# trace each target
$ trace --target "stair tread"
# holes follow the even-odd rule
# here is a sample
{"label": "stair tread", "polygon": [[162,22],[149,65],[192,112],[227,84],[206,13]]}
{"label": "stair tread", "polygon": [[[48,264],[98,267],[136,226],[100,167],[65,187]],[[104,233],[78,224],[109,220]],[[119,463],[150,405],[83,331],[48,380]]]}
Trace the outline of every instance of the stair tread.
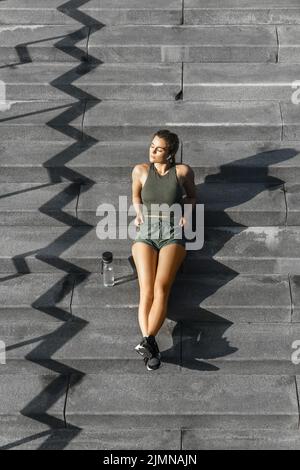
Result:
{"label": "stair tread", "polygon": [[[121,140],[133,138],[139,140],[148,138],[149,133],[160,125],[169,126],[175,130],[179,130],[182,138],[192,140],[201,133],[201,140],[220,140],[224,138],[228,140],[251,140],[263,135],[265,140],[280,138],[282,129],[282,121],[279,104],[274,102],[208,102],[199,102],[169,101],[165,103],[146,101],[134,101],[129,103],[124,101],[105,101],[98,103],[91,100],[84,114],[84,102],[71,102],[67,100],[57,107],[50,102],[9,102],[4,105],[0,126],[4,141],[12,137],[17,140],[49,140],[53,139],[62,140],[67,140],[71,137],[81,139],[81,130],[86,134],[99,140]],[[285,140],[292,136],[296,139],[299,132],[299,119],[292,108],[284,108],[284,130]]]}
{"label": "stair tread", "polygon": [[158,0],[139,1],[127,0],[123,0],[121,6],[119,1],[115,0],[108,1],[100,0],[89,0],[89,2],[74,6],[68,4],[62,5],[59,0],[52,0],[50,5],[46,0],[24,0],[17,2],[14,0],[7,0],[4,5],[0,5],[0,11],[6,14],[1,19],[1,23],[12,24],[17,22],[28,24],[38,21],[44,24],[63,24],[76,23],[76,18],[75,13],[80,14],[85,14],[85,21],[89,24],[96,24],[101,22],[105,24],[181,24],[182,10],[181,0],[165,0],[163,7]]}
{"label": "stair tread", "polygon": [[246,0],[185,0],[185,7],[190,8],[212,8],[216,9],[223,8],[238,8],[250,10],[254,8],[264,9],[268,9],[272,7],[278,8],[283,7],[290,8],[299,6],[298,0],[264,0],[263,4],[258,0],[252,0],[251,4]]}
{"label": "stair tread", "polygon": [[[84,268],[82,264],[90,262],[89,268],[95,268],[102,250],[107,251],[113,251],[116,260],[127,260],[129,268],[130,249],[135,235],[134,229],[123,239],[100,238],[94,227],[87,226],[61,227],[53,227],[50,232],[48,227],[42,225],[37,227],[23,226],[0,226],[1,240],[0,244],[1,272],[13,272],[16,268],[15,263],[22,267],[22,258],[28,263],[28,266],[36,264],[36,268],[47,273],[55,259],[61,259],[68,270],[68,263],[78,263],[79,270]],[[204,246],[196,250],[202,240],[198,236],[196,246],[190,242],[191,250],[187,245],[187,260],[217,260],[226,264],[231,261],[242,261],[256,260],[258,274],[259,270],[258,262],[275,262],[279,273],[283,274],[291,261],[295,262],[294,268],[289,271],[297,274],[298,247],[300,240],[300,230],[299,226],[274,227],[206,227]],[[232,272],[228,267],[228,273]]]}
{"label": "stair tread", "polygon": [[[246,26],[221,26],[217,29],[209,26],[199,26],[195,27],[186,25],[161,25],[148,26],[133,25],[119,26],[111,25],[105,28],[92,27],[92,34],[90,38],[88,48],[91,55],[98,60],[109,62],[123,62],[132,61],[134,56],[134,62],[220,62],[276,62],[276,56],[278,48],[275,27],[262,25]],[[241,54],[241,45],[243,45],[243,54]]]}
{"label": "stair tread", "polygon": [[67,449],[84,450],[93,449],[97,450],[142,449],[182,450],[209,449],[272,449],[299,449],[299,434],[297,430],[284,429],[262,429],[258,428],[250,429],[216,429],[207,427],[202,429],[190,429],[188,426],[182,429],[162,427],[159,433],[153,433],[153,429],[146,427],[131,428],[127,427],[112,429],[108,424],[107,428],[87,423],[81,428],[72,425],[66,429],[57,425],[56,427],[25,417],[14,418],[6,421],[5,432],[0,433],[0,445],[3,449],[55,449]]}
{"label": "stair tread", "polygon": [[12,69],[4,69],[1,76],[6,85],[6,100],[24,99],[31,100],[53,100],[64,99],[69,95],[74,96],[74,86],[70,84],[72,80],[76,86],[76,98],[85,99],[89,95],[102,100],[114,100],[121,99],[126,100],[138,98],[148,100],[173,100],[181,88],[181,64],[165,64],[161,63],[155,64],[127,64],[122,63],[108,64],[104,63],[95,68],[86,64],[81,64],[71,71],[70,64],[58,63],[51,64],[51,69],[48,64],[31,63],[18,65]]}
{"label": "stair tread", "polygon": [[[229,184],[220,182],[198,183],[198,177],[195,181],[198,204],[204,204],[204,217],[206,226],[233,225],[253,226],[260,225],[284,225],[286,221],[286,203],[282,184],[274,185],[267,183],[235,183]],[[81,221],[95,225],[101,220],[96,214],[97,207],[102,203],[113,204],[116,212],[125,213],[119,206],[120,188],[120,183],[109,183],[95,184],[88,190],[84,191],[84,187],[81,188],[78,204],[78,216]],[[296,185],[286,185],[289,203],[294,209],[292,222],[298,225],[297,211],[300,188]],[[129,185],[122,191],[122,196],[127,198],[127,205],[131,204],[131,190]]]}
{"label": "stair tread", "polygon": [[[300,64],[286,63],[247,64],[245,63],[205,63],[201,64],[193,63],[184,63],[183,82],[183,95],[185,101],[210,100],[216,99],[222,101],[237,99],[244,100],[260,100],[264,101],[269,100],[290,102],[293,92],[293,87],[299,77]],[[300,21],[300,6],[299,8],[299,23]]]}
{"label": "stair tread", "polygon": [[[68,383],[68,376],[59,375],[53,380],[52,376],[47,374],[41,375],[0,375],[0,387],[2,399],[0,406],[0,416],[19,416],[21,411],[24,416],[48,414],[52,416],[52,423],[56,419],[59,423],[63,423],[63,414],[64,404]],[[49,423],[51,419],[49,415]]]}
{"label": "stair tread", "polygon": [[[56,373],[57,366],[53,368],[53,361],[61,362],[61,369],[66,372],[77,369],[84,373],[109,372],[115,373],[119,369],[121,373],[143,372],[139,365],[143,362],[138,358],[134,347],[140,340],[136,316],[133,312],[125,317],[124,312],[116,309],[112,312],[101,309],[92,316],[90,311],[89,322],[85,320],[86,316],[77,317],[62,324],[49,321],[45,322],[20,320],[1,326],[2,338],[7,347],[6,362],[0,369],[1,374],[11,374],[15,371],[40,371],[40,375],[50,372]],[[183,320],[177,323],[167,318],[157,336],[157,341],[161,352],[164,373],[196,370],[213,375],[217,371],[221,374],[233,373],[238,375],[261,374],[287,374],[297,373],[297,365],[291,362],[292,344],[299,338],[300,324],[269,323],[227,324],[201,322],[200,317],[198,321]],[[43,343],[39,345],[35,339],[44,337]]]}
{"label": "stair tread", "polygon": [[[69,181],[77,180],[86,183],[126,183],[126,188],[131,178],[132,167],[136,164],[147,161],[149,149],[147,141],[109,141],[97,142],[91,146],[86,142],[80,140],[77,144],[75,153],[69,143],[67,134],[64,141],[54,141],[2,140],[0,147],[0,181],[8,183],[40,181],[45,182],[60,182],[65,178]],[[298,182],[300,177],[300,141],[287,142],[273,141],[267,142],[233,141],[214,142],[193,140],[184,142],[183,153],[183,162],[192,166],[197,183],[204,181],[253,182],[266,182],[270,184],[280,184],[284,182]],[[178,155],[176,161],[181,162]]]}
{"label": "stair tread", "polygon": [[[223,425],[230,423],[242,427],[242,422],[247,430],[260,421],[272,423],[276,427],[283,423],[290,429],[297,429],[298,417],[297,396],[294,377],[290,376],[273,376],[213,375],[202,377],[198,371],[188,371],[178,375],[157,373],[155,383],[152,376],[138,374],[94,374],[88,375],[81,381],[71,385],[69,392],[69,398],[66,409],[66,416],[72,423],[78,425],[89,420],[92,414],[95,422],[100,421],[104,424],[108,417],[111,421],[113,427],[116,423],[114,417],[118,416],[118,428],[131,418],[131,422],[136,421],[138,427],[144,418],[151,416],[151,426],[161,426],[163,419],[175,425],[179,423],[185,424],[189,422],[193,428],[196,423],[201,423],[205,428],[205,423],[220,423],[220,417]],[[100,398],[98,390],[103,391]],[[147,407],[143,406],[147,399]],[[126,389],[126,398],[123,397]]]}
{"label": "stair tread", "polygon": [[[70,424],[67,429],[57,423],[56,427],[50,423],[45,423],[41,420],[23,417],[21,417],[6,420],[5,428],[0,429],[0,446],[1,450],[15,449],[26,450],[49,450],[67,449],[71,450],[88,449],[106,450],[131,449],[160,449],[164,450],[171,449],[180,449],[180,443],[181,433],[180,429],[161,429],[159,433],[153,433],[153,430],[146,427],[142,429],[127,428],[121,429],[102,428],[98,429],[95,425],[86,425],[83,429]],[[286,431],[286,440],[291,440],[295,439],[295,432]],[[275,431],[275,436],[280,433]]]}
{"label": "stair tread", "polygon": [[213,25],[236,24],[291,24],[300,23],[300,10],[298,0],[287,0],[286,2],[282,0],[265,0],[263,3],[256,0],[250,3],[245,0],[224,0],[226,1],[215,0],[211,1],[207,0],[186,0],[184,6],[184,24],[202,25],[207,24]]}
{"label": "stair tread", "polygon": [[[26,322],[39,324],[39,320],[46,323],[70,320],[82,320],[82,326],[87,322],[97,323],[97,319],[104,317],[108,323],[118,316],[126,318],[133,316],[138,306],[137,277],[131,274],[130,282],[118,284],[120,277],[120,270],[116,268],[116,285],[110,289],[104,287],[100,274],[88,274],[85,280],[82,274],[32,273],[17,275],[8,273],[2,274],[0,288],[3,300],[1,311],[1,318],[4,325],[7,323],[8,330],[19,322]],[[219,322],[227,324],[232,320],[236,323],[251,322],[283,323],[299,321],[300,306],[299,275],[291,275],[289,284],[288,275],[229,274],[225,275],[207,273],[201,276],[178,275],[171,293],[168,315],[169,320],[191,322]],[[190,297],[182,297],[181,292],[183,288]],[[290,289],[293,301],[293,311],[291,306]]]}
{"label": "stair tread", "polygon": [[[98,238],[95,228],[91,226],[55,227],[39,226],[1,226],[0,230],[1,236],[0,253],[2,273],[16,271],[20,273],[31,271],[36,272],[52,272],[59,268],[69,272],[100,272],[100,265],[99,258],[102,251],[112,251],[119,267],[128,271],[132,274],[132,261],[131,246],[133,242],[134,232],[123,239],[104,239]],[[187,254],[184,264],[184,272],[199,275],[204,272],[217,272],[236,275],[240,273],[277,274],[300,273],[298,253],[299,235],[300,228],[296,226],[282,227],[231,227],[207,227],[205,233],[206,239],[203,247],[194,250],[201,245],[201,237],[195,240],[196,246],[189,242],[191,246],[187,248]]]}
{"label": "stair tread", "polygon": [[[127,221],[127,211],[119,207],[120,183],[108,183],[96,184],[88,189],[84,186],[80,188],[79,184],[73,183],[55,183],[44,185],[37,183],[0,183],[0,225],[59,225],[63,224],[78,225],[91,224],[95,225],[101,220],[96,214],[96,210],[99,205],[107,203],[112,204],[117,213],[124,213]],[[300,185],[292,184],[286,186],[287,208],[282,185],[273,185],[266,183],[235,183],[231,184],[219,182],[211,182],[197,185],[197,202],[204,205],[206,225],[263,225],[285,225],[287,215],[290,225],[300,225],[300,215],[298,209],[298,205],[300,197]],[[127,196],[127,201],[131,201],[131,191],[128,185],[122,196]],[[291,206],[293,213],[288,213]],[[130,220],[134,216],[129,216]]]}

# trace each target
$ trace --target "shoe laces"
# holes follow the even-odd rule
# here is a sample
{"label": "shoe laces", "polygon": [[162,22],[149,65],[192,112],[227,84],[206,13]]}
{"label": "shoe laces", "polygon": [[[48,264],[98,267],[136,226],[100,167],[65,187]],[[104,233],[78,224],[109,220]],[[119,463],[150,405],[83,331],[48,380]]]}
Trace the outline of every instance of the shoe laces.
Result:
{"label": "shoe laces", "polygon": [[151,349],[152,354],[155,356],[159,354],[159,350],[155,337],[151,336],[147,338],[146,338],[149,345]]}

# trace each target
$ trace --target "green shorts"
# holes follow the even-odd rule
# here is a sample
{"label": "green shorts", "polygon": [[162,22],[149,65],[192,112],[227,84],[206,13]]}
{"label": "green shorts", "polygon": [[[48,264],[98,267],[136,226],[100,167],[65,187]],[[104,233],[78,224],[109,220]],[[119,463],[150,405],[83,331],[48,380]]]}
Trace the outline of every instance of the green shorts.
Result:
{"label": "green shorts", "polygon": [[137,229],[137,234],[133,243],[140,241],[148,244],[153,247],[157,250],[160,250],[162,247],[172,243],[177,243],[181,245],[185,248],[186,240],[183,228],[178,223],[174,223],[174,220],[168,218],[158,217],[151,217],[145,216],[144,221]]}

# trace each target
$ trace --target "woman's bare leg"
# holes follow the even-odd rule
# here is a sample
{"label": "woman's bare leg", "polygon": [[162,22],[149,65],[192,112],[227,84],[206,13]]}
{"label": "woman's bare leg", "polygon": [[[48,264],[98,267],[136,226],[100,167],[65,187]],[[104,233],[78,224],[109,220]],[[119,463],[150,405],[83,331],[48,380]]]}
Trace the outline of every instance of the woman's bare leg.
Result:
{"label": "woman's bare leg", "polygon": [[177,243],[172,243],[160,249],[158,258],[158,262],[154,286],[154,297],[148,318],[148,335],[155,335],[157,334],[165,319],[167,312],[167,308],[168,300],[172,285],[175,279],[176,274],[186,255],[186,249],[181,245]]}
{"label": "woman's bare leg", "polygon": [[132,246],[132,254],[137,271],[140,291],[139,307],[138,312],[138,318],[142,336],[148,336],[148,317],[154,296],[154,285],[158,256],[158,250],[143,242],[135,242]]}

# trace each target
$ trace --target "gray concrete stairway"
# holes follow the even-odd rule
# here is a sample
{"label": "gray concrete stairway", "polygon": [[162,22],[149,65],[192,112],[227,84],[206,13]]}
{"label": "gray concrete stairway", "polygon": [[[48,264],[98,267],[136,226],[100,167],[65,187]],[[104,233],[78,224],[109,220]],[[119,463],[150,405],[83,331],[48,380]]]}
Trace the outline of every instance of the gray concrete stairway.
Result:
{"label": "gray concrete stairway", "polygon": [[[243,0],[84,0],[80,1],[6,0],[0,2],[0,159],[0,340],[6,342],[7,364],[0,364],[0,448],[10,449],[299,449],[299,366],[292,362],[293,343],[300,339],[300,108],[290,100],[300,76],[300,9],[299,0],[268,0],[247,2]],[[98,205],[109,201],[118,208],[119,195],[126,196],[131,205],[131,172],[134,164],[147,161],[151,133],[163,127],[176,131],[182,140],[176,160],[191,165],[194,171],[198,202],[205,204],[205,243],[201,250],[189,251],[171,292],[167,318],[156,339],[162,352],[162,368],[149,373],[133,348],[141,338],[137,319],[138,283],[131,253],[131,239],[100,240],[96,234]],[[99,260],[106,249],[115,253],[116,281],[114,288],[103,288]],[[125,211],[122,215],[124,225],[134,219]]]}

